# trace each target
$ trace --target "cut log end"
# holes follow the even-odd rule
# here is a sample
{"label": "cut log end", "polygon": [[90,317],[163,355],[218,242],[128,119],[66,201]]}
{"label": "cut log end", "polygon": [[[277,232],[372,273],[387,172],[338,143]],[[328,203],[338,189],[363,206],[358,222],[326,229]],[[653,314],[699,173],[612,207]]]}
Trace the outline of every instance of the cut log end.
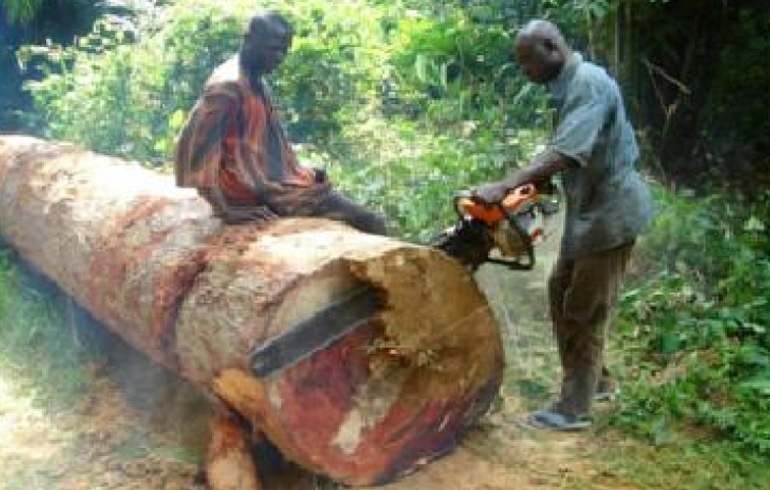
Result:
{"label": "cut log end", "polygon": [[[292,286],[273,315],[273,321],[284,328],[297,324],[335,300],[362,286],[377,291],[382,308],[319,351],[262,379],[245,367],[221,370],[213,385],[218,394],[272,438],[293,461],[349,484],[364,485],[390,482],[452,449],[466,430],[486,411],[499,386],[503,363],[500,338],[490,309],[469,274],[457,263],[433,250],[393,241],[360,236],[372,243],[341,254]],[[294,238],[301,242],[311,238]]]}

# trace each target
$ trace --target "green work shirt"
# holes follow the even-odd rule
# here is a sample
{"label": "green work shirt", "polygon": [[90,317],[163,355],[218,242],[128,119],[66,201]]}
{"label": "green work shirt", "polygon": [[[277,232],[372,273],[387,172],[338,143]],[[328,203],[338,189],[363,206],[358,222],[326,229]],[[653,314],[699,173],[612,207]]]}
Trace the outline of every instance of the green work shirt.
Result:
{"label": "green work shirt", "polygon": [[569,259],[617,247],[634,239],[647,227],[653,216],[653,201],[644,180],[635,167],[639,152],[632,127],[627,118],[620,90],[615,82],[603,68],[584,60],[575,52],[554,80],[547,84],[556,112],[555,132],[550,142],[550,149],[568,157],[577,164],[562,172],[562,180],[566,201],[566,212],[561,254]]}

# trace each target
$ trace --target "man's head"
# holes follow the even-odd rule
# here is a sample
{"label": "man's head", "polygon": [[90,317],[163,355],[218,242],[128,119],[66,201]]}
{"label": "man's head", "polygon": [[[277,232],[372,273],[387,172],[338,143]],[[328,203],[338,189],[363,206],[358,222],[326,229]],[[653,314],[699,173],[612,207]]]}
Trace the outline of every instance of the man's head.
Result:
{"label": "man's head", "polygon": [[556,78],[564,65],[571,55],[572,51],[565,41],[558,28],[552,22],[537,19],[529,22],[519,30],[514,45],[516,59],[521,66],[527,78],[533,82],[543,84]]}
{"label": "man's head", "polygon": [[242,66],[253,75],[259,75],[269,73],[276,69],[282,62],[291,45],[293,33],[292,27],[282,15],[273,11],[269,11],[255,15],[250,21],[248,28],[244,36],[240,51],[240,61]]}

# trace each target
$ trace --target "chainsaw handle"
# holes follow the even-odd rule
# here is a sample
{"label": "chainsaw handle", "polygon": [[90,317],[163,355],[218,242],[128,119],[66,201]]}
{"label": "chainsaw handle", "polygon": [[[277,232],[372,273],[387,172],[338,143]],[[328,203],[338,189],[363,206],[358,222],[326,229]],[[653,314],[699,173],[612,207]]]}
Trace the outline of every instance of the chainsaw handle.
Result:
{"label": "chainsaw handle", "polygon": [[463,219],[470,216],[479,220],[490,226],[506,218],[507,214],[501,203],[491,203],[470,192],[465,191],[455,195],[454,202],[455,211],[459,218]]}
{"label": "chainsaw handle", "polygon": [[534,184],[525,184],[508,191],[501,203],[503,209],[506,210],[506,215],[510,209],[511,210],[517,209],[522,203],[531,200],[536,200],[538,195],[538,190]]}
{"label": "chainsaw handle", "polygon": [[529,201],[535,203],[538,199],[538,192],[537,187],[533,184],[524,184],[508,191],[501,202],[489,202],[474,193],[467,191],[456,194],[454,201],[455,210],[460,218],[464,218],[468,216],[478,219],[489,226],[493,226],[503,220],[508,218],[511,213],[518,209],[525,203]]}

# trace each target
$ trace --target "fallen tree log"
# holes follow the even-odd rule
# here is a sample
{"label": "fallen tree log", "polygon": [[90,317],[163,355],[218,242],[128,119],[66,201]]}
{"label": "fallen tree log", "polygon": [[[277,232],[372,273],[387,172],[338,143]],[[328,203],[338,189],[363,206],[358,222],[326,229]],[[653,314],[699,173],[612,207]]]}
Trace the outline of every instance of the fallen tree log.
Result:
{"label": "fallen tree log", "polygon": [[501,340],[490,309],[469,273],[458,263],[436,250],[359,232],[330,220],[284,219],[266,226],[225,226],[211,216],[209,206],[192,191],[174,188],[171,178],[118,159],[87,152],[70,145],[17,136],[1,136],[0,141],[0,232],[24,257],[68,293],[105,326],[143,353],[216,395],[274,443],[287,458],[309,470],[355,486],[390,482],[451,450],[486,409],[500,386],[503,358]]}

